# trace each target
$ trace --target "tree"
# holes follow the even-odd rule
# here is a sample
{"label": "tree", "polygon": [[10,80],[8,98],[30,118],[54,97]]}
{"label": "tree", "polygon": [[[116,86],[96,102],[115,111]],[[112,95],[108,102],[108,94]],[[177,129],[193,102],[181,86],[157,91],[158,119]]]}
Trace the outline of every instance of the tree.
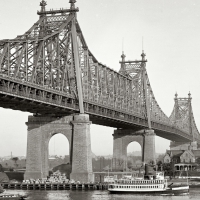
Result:
{"label": "tree", "polygon": [[12,159],[15,163],[20,159],[18,157],[13,157]]}
{"label": "tree", "polygon": [[158,169],[157,167],[158,172],[159,170],[162,171],[163,171],[163,166],[162,161],[159,160],[157,163]]}
{"label": "tree", "polygon": [[199,164],[200,164],[200,158],[199,156],[196,160],[196,163]]}
{"label": "tree", "polygon": [[0,172],[3,172],[3,168],[1,164],[0,165]]}
{"label": "tree", "polygon": [[18,166],[17,163],[17,161],[20,159],[17,157],[13,157],[12,159],[15,163],[16,168]]}
{"label": "tree", "polygon": [[154,160],[149,160],[148,164],[150,165],[154,165],[155,164]]}

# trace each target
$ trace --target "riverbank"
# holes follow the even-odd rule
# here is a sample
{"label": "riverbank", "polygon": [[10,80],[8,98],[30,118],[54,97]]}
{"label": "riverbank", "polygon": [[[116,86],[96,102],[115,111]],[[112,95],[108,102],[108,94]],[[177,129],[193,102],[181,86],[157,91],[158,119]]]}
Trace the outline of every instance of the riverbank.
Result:
{"label": "riverbank", "polygon": [[[27,190],[107,190],[108,186],[108,183],[87,183],[82,184],[80,183],[71,183],[73,184],[65,183],[57,183],[45,184],[39,183],[41,184],[37,184],[31,183],[33,184],[21,183],[3,183],[1,184],[4,189],[11,189],[16,190],[14,189]],[[183,179],[173,179],[175,180],[170,180],[168,181],[168,185],[172,184],[173,182],[173,185],[184,185],[188,183],[191,189],[192,188],[200,188],[200,180],[196,181]]]}

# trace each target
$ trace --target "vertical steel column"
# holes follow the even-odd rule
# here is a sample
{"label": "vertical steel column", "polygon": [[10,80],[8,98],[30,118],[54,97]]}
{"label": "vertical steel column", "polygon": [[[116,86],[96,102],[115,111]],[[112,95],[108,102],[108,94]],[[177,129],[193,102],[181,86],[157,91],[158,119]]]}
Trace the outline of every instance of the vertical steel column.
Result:
{"label": "vertical steel column", "polygon": [[178,108],[179,110],[178,105],[178,97],[177,99],[178,95],[176,92],[174,100],[175,102],[175,109],[174,107],[175,111],[174,109],[175,115],[175,121],[174,124],[175,122],[175,126],[178,119]]}
{"label": "vertical steel column", "polygon": [[25,52],[25,68],[26,72],[24,73],[26,73],[25,77],[25,81],[28,81],[28,41],[26,37],[26,41]]}
{"label": "vertical steel column", "polygon": [[42,55],[42,82],[43,82],[42,84],[44,87],[45,83],[45,41],[43,41]]}
{"label": "vertical steel column", "polygon": [[10,74],[10,43],[8,41],[8,77]]}
{"label": "vertical steel column", "polygon": [[150,110],[148,97],[147,90],[147,81],[146,77],[145,62],[145,55],[143,51],[142,53],[142,67],[143,73],[142,71],[143,79],[144,93],[145,97],[146,111],[148,123],[148,128],[151,129],[151,125]]}
{"label": "vertical steel column", "polygon": [[[82,114],[84,113],[83,100],[82,84],[81,81],[80,64],[79,60],[78,45],[77,40],[76,23],[76,18],[74,17],[72,21],[72,41],[73,47],[74,61],[76,73],[76,77],[77,85],[78,95],[79,105],[80,113]],[[74,15],[75,17],[75,12]]]}
{"label": "vertical steel column", "polygon": [[188,98],[188,102],[189,116],[189,134],[192,135],[192,139],[193,143],[195,140],[194,135],[192,129],[192,113],[191,100],[191,98],[192,100],[191,95],[189,91]]}

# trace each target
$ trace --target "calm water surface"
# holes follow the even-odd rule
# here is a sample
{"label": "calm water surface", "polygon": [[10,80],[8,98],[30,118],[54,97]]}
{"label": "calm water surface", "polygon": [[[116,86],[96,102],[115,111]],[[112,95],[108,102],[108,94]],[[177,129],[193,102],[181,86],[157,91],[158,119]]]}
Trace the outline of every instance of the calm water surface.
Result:
{"label": "calm water surface", "polygon": [[94,190],[94,191],[71,191],[66,190],[60,191],[37,191],[39,190],[34,191],[14,190],[7,190],[6,193],[28,195],[28,196],[27,200],[200,200],[200,188],[196,188],[194,189],[192,188],[189,195],[181,196],[172,196],[146,195],[126,194],[111,194],[107,191]]}

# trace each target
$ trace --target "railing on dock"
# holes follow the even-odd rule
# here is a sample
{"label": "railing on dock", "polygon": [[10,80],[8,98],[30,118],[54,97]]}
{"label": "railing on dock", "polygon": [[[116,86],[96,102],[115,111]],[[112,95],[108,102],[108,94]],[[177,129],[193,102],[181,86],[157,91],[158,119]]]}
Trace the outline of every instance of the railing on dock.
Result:
{"label": "railing on dock", "polygon": [[2,183],[1,186],[5,189],[13,189],[30,190],[105,190],[108,188],[108,184],[100,183],[90,183],[85,184],[76,183],[78,184],[57,183],[50,183],[46,184],[42,183],[38,184],[30,183],[32,184],[24,183],[21,184],[17,183]]}

